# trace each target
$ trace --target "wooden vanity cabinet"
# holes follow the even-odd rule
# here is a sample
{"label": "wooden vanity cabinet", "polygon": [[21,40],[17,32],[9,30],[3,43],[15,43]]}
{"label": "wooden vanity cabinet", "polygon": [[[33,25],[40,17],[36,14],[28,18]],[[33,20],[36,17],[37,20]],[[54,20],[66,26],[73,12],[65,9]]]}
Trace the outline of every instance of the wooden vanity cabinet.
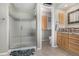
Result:
{"label": "wooden vanity cabinet", "polygon": [[79,35],[71,34],[69,36],[69,50],[75,53],[79,54]]}
{"label": "wooden vanity cabinet", "polygon": [[59,32],[57,34],[57,43],[58,47],[59,47],[70,52],[71,52],[75,53],[79,55],[79,35],[74,34],[70,34]]}
{"label": "wooden vanity cabinet", "polygon": [[69,46],[69,42],[68,35],[69,34],[65,33],[58,32],[57,35],[57,43],[58,47],[62,48],[63,49],[68,50]]}

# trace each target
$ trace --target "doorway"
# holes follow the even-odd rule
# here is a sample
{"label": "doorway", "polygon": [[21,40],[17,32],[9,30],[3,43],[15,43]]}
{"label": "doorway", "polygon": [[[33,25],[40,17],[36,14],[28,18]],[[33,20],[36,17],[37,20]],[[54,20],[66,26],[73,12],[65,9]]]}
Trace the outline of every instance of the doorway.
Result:
{"label": "doorway", "polygon": [[51,39],[50,41],[51,33],[51,10],[52,4],[47,3],[49,4],[46,3],[43,3],[41,8],[42,14],[41,18],[42,16],[41,20],[42,18],[42,48],[47,47],[47,46],[51,47],[51,42],[50,44]]}

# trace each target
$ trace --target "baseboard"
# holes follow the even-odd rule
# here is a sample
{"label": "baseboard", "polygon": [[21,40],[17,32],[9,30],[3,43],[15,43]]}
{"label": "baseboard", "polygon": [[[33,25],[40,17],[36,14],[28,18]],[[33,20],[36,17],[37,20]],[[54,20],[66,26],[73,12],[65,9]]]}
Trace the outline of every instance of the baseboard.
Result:
{"label": "baseboard", "polygon": [[0,56],[9,56],[9,51],[1,53],[0,52]]}

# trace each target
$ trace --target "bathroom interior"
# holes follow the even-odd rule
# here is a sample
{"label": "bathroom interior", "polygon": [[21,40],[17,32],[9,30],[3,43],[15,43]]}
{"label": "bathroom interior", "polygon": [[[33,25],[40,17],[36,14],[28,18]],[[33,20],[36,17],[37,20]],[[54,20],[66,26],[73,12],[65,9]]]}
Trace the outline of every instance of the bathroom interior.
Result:
{"label": "bathroom interior", "polygon": [[[47,55],[51,56],[49,55],[55,56],[53,55],[60,56],[65,56],[63,55],[67,56],[72,55],[75,53],[73,52],[78,53],[79,53],[79,25],[78,27],[79,23],[79,4],[75,3],[54,3],[56,4],[52,3],[40,3],[42,4],[38,3],[3,3],[1,4],[0,2],[0,9],[1,7],[0,12],[0,55],[9,55],[7,54],[15,56],[17,55],[24,56],[29,55],[27,56],[32,55],[45,55],[45,56]],[[72,17],[73,15],[75,16],[74,18]],[[71,51],[72,51],[72,53],[68,53]],[[34,51],[34,54],[31,52]],[[70,20],[68,20],[69,18],[70,16]],[[29,52],[28,53],[28,54],[25,53]],[[31,49],[33,50],[28,50]],[[16,52],[19,51],[18,53]]]}

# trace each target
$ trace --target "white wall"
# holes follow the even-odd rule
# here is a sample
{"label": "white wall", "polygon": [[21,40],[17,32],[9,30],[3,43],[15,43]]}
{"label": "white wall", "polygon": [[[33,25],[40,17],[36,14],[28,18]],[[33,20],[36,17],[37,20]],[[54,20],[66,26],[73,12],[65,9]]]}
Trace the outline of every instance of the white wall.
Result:
{"label": "white wall", "polygon": [[51,26],[51,47],[57,47],[56,38],[56,30],[55,29],[57,17],[56,19],[56,8],[54,3],[52,6],[52,11],[51,9],[52,14],[52,18],[50,19],[52,19],[51,23],[52,21]]}
{"label": "white wall", "polygon": [[43,31],[42,34],[42,41],[48,41],[50,36],[51,36],[51,31],[49,30],[45,30],[47,31]]}
{"label": "white wall", "polygon": [[40,7],[41,9],[41,4],[39,2],[37,5],[37,48],[38,50],[42,48],[42,22],[41,18],[42,19],[41,17],[42,13],[41,15],[41,11]]}
{"label": "white wall", "polygon": [[[0,53],[3,52],[7,52],[9,48],[8,44],[9,46],[8,40],[9,42],[8,37],[9,39],[8,33],[9,35],[8,30],[8,19],[9,21],[8,16],[8,4],[4,3],[0,3]],[[4,21],[3,19],[4,17]]]}

